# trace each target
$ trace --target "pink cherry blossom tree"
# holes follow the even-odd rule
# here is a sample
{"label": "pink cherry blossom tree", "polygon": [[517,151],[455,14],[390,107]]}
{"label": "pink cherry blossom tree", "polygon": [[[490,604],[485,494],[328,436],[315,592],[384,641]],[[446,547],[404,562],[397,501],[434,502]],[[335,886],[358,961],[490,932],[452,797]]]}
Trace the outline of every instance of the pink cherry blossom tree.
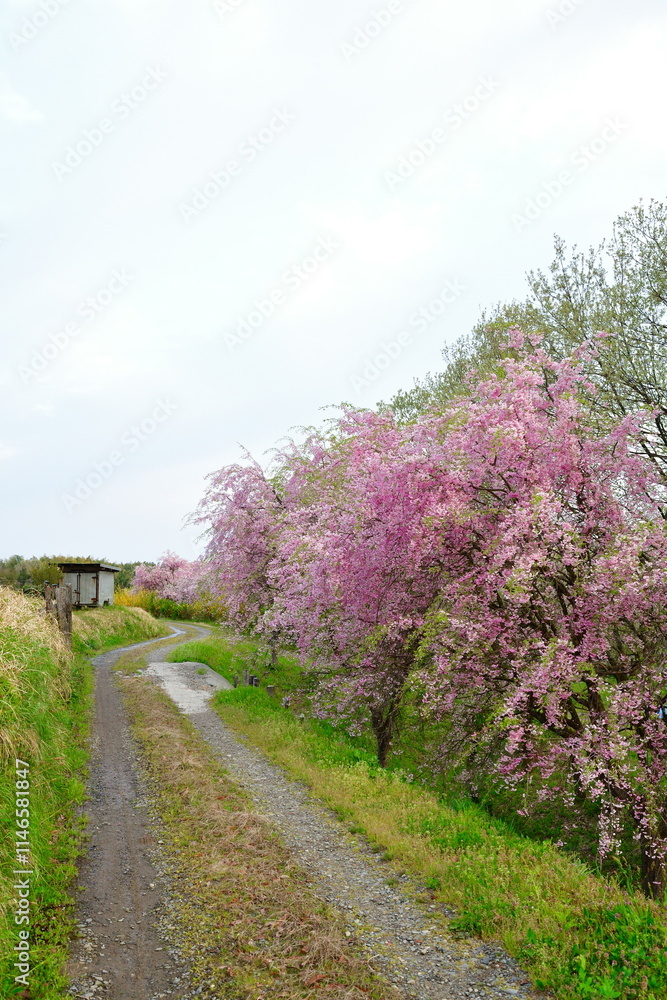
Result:
{"label": "pink cherry blossom tree", "polygon": [[454,746],[494,742],[500,751],[488,758],[500,779],[514,784],[535,773],[543,779],[543,794],[586,795],[600,807],[600,850],[614,850],[623,816],[632,823],[641,848],[644,887],[651,896],[663,894],[667,853],[667,658],[667,538],[660,512],[665,490],[641,455],[642,415],[625,420],[604,437],[594,437],[579,399],[586,385],[578,357],[558,363],[514,333],[513,352],[490,379],[470,379],[467,396],[443,413],[432,413],[404,427],[391,416],[346,409],[326,432],[311,432],[303,445],[283,447],[270,477],[254,462],[216,472],[196,518],[209,527],[209,557],[227,601],[241,624],[290,635],[305,658],[327,668],[337,687],[367,712],[377,740],[380,763],[386,762],[406,687],[418,679],[428,710],[448,720]]}
{"label": "pink cherry blossom tree", "polygon": [[[206,556],[211,587],[222,596],[227,608],[230,622],[243,631],[258,627],[272,605],[275,591],[271,580],[270,569],[275,558],[283,505],[282,492],[279,475],[273,481],[250,456],[246,454],[249,464],[245,466],[237,464],[226,466],[210,476],[210,484],[197,510],[191,518],[192,523],[204,525],[208,541]],[[272,664],[276,663],[279,628],[265,626],[264,630],[269,642]]]}
{"label": "pink cherry blossom tree", "polygon": [[154,566],[140,565],[136,566],[133,582],[133,591],[147,590],[160,597],[169,599],[179,603],[192,604],[211,587],[210,568],[203,560],[188,561],[169,551],[167,551]]}
{"label": "pink cherry blossom tree", "polygon": [[332,680],[321,689],[337,696],[333,702],[338,710],[355,705],[366,714],[376,739],[379,764],[384,767],[398,726],[408,678],[413,670],[425,615],[438,593],[443,553],[415,545],[432,502],[429,466],[421,442],[397,425],[392,415],[346,409],[327,434],[313,432],[302,446],[282,451],[286,488],[277,555],[269,573],[276,593],[270,619],[292,634],[303,657],[317,664],[320,676],[329,674]]}
{"label": "pink cherry blossom tree", "polygon": [[[506,360],[504,374],[481,382],[459,406],[423,422],[424,437],[437,443],[433,456],[450,483],[444,503],[431,522],[434,533],[444,539],[456,532],[459,559],[444,579],[424,632],[424,645],[433,659],[423,670],[429,704],[456,727],[466,716],[478,726],[477,739],[501,738],[498,774],[512,784],[536,772],[544,779],[542,794],[586,795],[600,807],[600,849],[606,853],[617,844],[623,815],[630,820],[641,848],[643,885],[648,895],[663,896],[667,855],[667,730],[664,712],[667,696],[667,535],[659,514],[664,492],[647,463],[638,457],[641,415],[624,421],[603,439],[590,437],[577,395],[582,379],[577,361],[555,363],[538,350],[516,362]],[[471,734],[459,729],[459,746]],[[487,717],[480,722],[480,705]]]}
{"label": "pink cherry blossom tree", "polygon": [[227,604],[241,628],[257,627],[274,643],[277,636],[289,637],[319,676],[334,676],[337,697],[364,708],[376,736],[380,764],[385,765],[397,723],[406,681],[412,668],[423,618],[437,592],[437,565],[411,565],[406,558],[405,540],[424,515],[420,495],[421,446],[407,438],[391,417],[347,410],[328,433],[312,432],[301,446],[288,445],[277,453],[273,476],[267,476],[256,462],[225,467],[215,474],[194,520],[208,525],[208,556]]}

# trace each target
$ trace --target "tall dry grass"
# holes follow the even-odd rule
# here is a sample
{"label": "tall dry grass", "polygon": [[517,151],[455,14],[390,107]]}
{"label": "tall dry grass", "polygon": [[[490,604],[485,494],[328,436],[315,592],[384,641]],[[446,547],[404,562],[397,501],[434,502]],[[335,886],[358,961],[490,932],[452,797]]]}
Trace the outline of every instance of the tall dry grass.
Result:
{"label": "tall dry grass", "polygon": [[40,601],[7,588],[0,588],[0,764],[4,764],[27,752],[33,758],[41,753],[40,739],[32,717],[35,711],[53,702],[66,700],[71,692],[70,669],[71,655],[53,618],[45,615]]}

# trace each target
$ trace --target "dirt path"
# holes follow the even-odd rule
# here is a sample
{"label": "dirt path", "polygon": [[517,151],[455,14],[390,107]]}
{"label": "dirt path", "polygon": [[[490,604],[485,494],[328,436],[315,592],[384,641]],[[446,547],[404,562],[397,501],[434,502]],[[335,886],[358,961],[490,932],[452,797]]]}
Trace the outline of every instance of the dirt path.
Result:
{"label": "dirt path", "polygon": [[421,1000],[457,1000],[478,995],[493,1000],[536,997],[523,971],[499,949],[475,940],[456,940],[444,930],[433,906],[428,908],[414,899],[416,888],[406,876],[399,885],[388,885],[396,882],[394,870],[380,860],[363,838],[351,836],[333,812],[312,797],[303,785],[287,778],[282,771],[226,727],[217,714],[210,710],[187,714],[231,776],[250,793],[260,811],[275,825],[307,874],[316,894],[346,914],[348,928],[366,946],[375,964],[404,997]]}
{"label": "dirt path", "polygon": [[[185,971],[168,951],[156,928],[162,897],[160,863],[156,845],[144,813],[146,806],[141,778],[121,699],[113,677],[112,664],[129,649],[153,646],[156,640],[102,654],[93,660],[96,670],[95,695],[89,799],[85,810],[88,821],[89,846],[79,869],[78,919],[81,937],[75,942],[69,967],[73,982],[70,992],[77,997],[106,997],[110,1000],[149,1000],[169,994],[173,999],[181,995]],[[173,634],[184,633],[173,645],[207,635],[208,629],[184,624]]]}
{"label": "dirt path", "polygon": [[539,994],[532,990],[525,973],[500,949],[477,941],[460,941],[447,934],[435,913],[415,901],[415,886],[406,878],[402,886],[390,887],[388,881],[396,883],[394,870],[380,860],[363,838],[353,838],[332,812],[311,796],[302,784],[288,779],[280,768],[268,762],[264,755],[230,730],[202,697],[202,679],[190,664],[160,664],[163,654],[158,650],[147,654],[151,665],[143,674],[157,681],[206,739],[215,756],[234,779],[249,792],[261,813],[272,821],[306,872],[317,895],[346,913],[349,930],[364,944],[375,965],[404,997],[419,1000],[469,1000],[476,996],[496,1000],[503,998],[536,998]]}
{"label": "dirt path", "polygon": [[[211,694],[228,683],[199,663],[167,664],[163,640],[139,645],[147,647],[147,668],[142,672],[165,691],[203,735],[216,758],[254,800],[258,808],[275,825],[307,875],[315,893],[345,913],[349,929],[371,955],[374,964],[405,998],[420,1000],[463,1000],[537,997],[520,968],[499,949],[474,941],[459,942],[448,935],[436,913],[415,901],[419,890],[407,878],[398,886],[392,869],[381,861],[361,838],[353,838],[332,812],[310,796],[302,784],[290,780],[260,752],[232,732],[207,705]],[[90,849],[80,868],[79,940],[74,948],[70,967],[74,996],[112,1000],[189,999],[188,972],[177,955],[160,936],[158,922],[164,924],[170,886],[146,814],[146,793],[111,665],[132,646],[96,657],[96,693],[92,771],[88,809]],[[184,625],[170,647],[206,635],[206,628]]]}

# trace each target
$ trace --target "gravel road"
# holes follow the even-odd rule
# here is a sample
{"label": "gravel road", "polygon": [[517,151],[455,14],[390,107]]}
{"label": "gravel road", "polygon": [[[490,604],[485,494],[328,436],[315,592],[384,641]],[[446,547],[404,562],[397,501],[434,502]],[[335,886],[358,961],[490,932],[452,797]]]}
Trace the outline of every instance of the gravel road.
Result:
{"label": "gravel road", "polygon": [[[197,727],[224,768],[250,795],[260,812],[275,825],[305,871],[316,894],[344,913],[348,930],[367,949],[375,966],[407,1000],[458,1000],[462,998],[538,998],[521,969],[498,948],[475,941],[454,939],[443,928],[442,913],[415,900],[422,888],[404,876],[397,886],[394,870],[381,861],[364,839],[352,836],[333,813],[240,736],[233,733],[207,704],[214,691],[229,686],[219,675],[197,663],[169,664],[163,645],[147,652],[148,667],[142,672],[161,687]],[[188,971],[160,933],[170,916],[169,889],[155,828],[146,817],[146,789],[111,665],[129,649],[152,646],[151,641],[104,654],[93,660],[96,668],[95,712],[88,814],[89,849],[79,869],[79,934],[69,963],[74,997],[131,1000],[189,997]],[[204,627],[186,625],[174,631],[174,645],[207,635]]]}
{"label": "gravel road", "polygon": [[456,1000],[478,996],[496,1000],[513,997],[534,998],[541,996],[531,988],[525,973],[500,949],[475,941],[454,939],[444,931],[433,906],[427,909],[413,899],[420,887],[404,877],[402,885],[391,887],[387,880],[395,881],[393,869],[381,861],[366,842],[350,835],[334,813],[311,796],[303,784],[290,779],[243,738],[233,733],[206,703],[210,694],[202,700],[205,685],[211,680],[196,673],[197,664],[160,664],[164,654],[160,649],[147,656],[152,665],[144,673],[156,680],[203,735],[218,760],[236,781],[248,791],[261,813],[271,819],[305,871],[316,894],[345,913],[349,931],[357,937],[371,954],[374,963],[405,997],[420,1000]]}

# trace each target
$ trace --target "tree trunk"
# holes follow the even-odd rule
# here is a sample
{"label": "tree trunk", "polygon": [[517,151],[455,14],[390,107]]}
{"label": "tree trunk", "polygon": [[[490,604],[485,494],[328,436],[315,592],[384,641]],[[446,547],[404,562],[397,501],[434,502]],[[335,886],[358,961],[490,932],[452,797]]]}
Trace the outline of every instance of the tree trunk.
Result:
{"label": "tree trunk", "polygon": [[388,756],[395,733],[400,701],[400,695],[377,709],[371,709],[371,722],[377,745],[377,754],[379,766],[385,768]]}
{"label": "tree trunk", "polygon": [[[649,841],[642,837],[641,842],[641,883],[644,894],[649,898],[659,901],[664,900],[667,877],[667,870],[664,858],[656,854],[655,846]],[[667,826],[665,823],[661,823],[661,827]]]}

